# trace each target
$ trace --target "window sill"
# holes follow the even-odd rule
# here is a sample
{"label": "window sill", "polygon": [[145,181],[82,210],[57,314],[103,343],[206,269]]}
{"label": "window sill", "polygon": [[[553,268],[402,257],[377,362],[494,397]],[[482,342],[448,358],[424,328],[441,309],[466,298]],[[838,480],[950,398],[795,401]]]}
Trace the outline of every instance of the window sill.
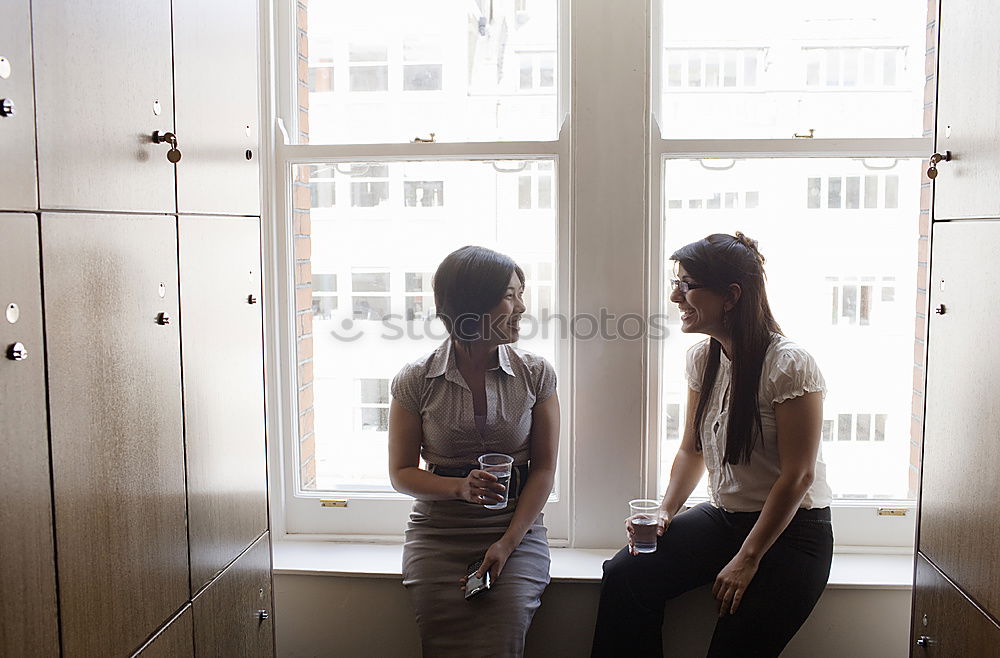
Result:
{"label": "window sill", "polygon": [[[273,545],[273,570],[276,575],[309,575],[342,577],[400,579],[402,545],[350,543],[323,541],[276,541]],[[908,554],[835,553],[827,589],[842,589],[908,590],[912,588],[913,556]],[[552,548],[551,578],[553,582],[568,582],[595,583],[600,581],[603,561],[614,555],[617,549],[588,549]]]}

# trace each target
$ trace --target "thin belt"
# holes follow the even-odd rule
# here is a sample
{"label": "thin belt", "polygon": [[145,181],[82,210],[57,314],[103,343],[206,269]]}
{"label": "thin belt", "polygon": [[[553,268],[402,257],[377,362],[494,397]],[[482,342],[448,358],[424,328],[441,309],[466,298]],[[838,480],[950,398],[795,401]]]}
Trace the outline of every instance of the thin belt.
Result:
{"label": "thin belt", "polygon": [[[529,464],[513,465],[510,481],[508,485],[508,499],[511,500],[517,498],[523,490],[528,478],[529,470]],[[447,477],[466,477],[473,470],[481,468],[478,464],[469,466],[447,467],[431,464],[427,464],[427,470],[436,475]]]}

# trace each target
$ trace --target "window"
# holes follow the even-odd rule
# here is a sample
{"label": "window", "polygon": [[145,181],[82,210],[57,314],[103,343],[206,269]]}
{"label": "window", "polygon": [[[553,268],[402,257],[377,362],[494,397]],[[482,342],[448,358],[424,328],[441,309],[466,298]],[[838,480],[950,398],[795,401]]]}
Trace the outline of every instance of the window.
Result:
{"label": "window", "polygon": [[440,91],[442,87],[442,55],[439,41],[429,35],[411,37],[403,41],[403,91]]}
{"label": "window", "polygon": [[[444,333],[434,315],[430,277],[443,255],[463,244],[483,244],[511,254],[525,270],[527,309],[522,347],[549,357],[559,372],[563,433],[556,491],[545,511],[550,542],[597,548],[619,544],[626,500],[661,494],[670,456],[684,429],[683,335],[664,293],[671,249],[713,231],[746,230],[768,255],[773,305],[786,332],[817,355],[829,383],[822,445],[836,499],[837,541],[842,544],[906,545],[913,529],[880,530],[888,522],[871,511],[884,498],[905,506],[909,493],[914,335],[920,232],[920,171],[931,144],[923,136],[925,10],[851,0],[848,4],[782,3],[779,16],[730,0],[710,7],[670,0],[653,4],[653,35],[646,33],[649,5],[621,2],[613,22],[604,21],[601,4],[545,0],[454,4],[416,0],[373,0],[363,3],[314,3],[279,67],[278,90],[289,90],[276,103],[291,143],[276,144],[278,239],[270,256],[275,294],[266,298],[281,347],[279,401],[268,416],[283,465],[278,527],[293,533],[399,538],[411,503],[391,490],[385,473],[384,388],[401,366],[439,345]],[[833,57],[819,49],[861,49],[856,60],[837,53],[836,86],[826,87]],[[857,285],[851,324],[843,313],[842,290]],[[878,48],[897,48],[891,78]],[[649,332],[629,339],[630,321],[649,322]],[[330,90],[319,84],[321,63],[330,67]],[[322,507],[320,499],[348,500],[348,507]],[[627,47],[595,51],[593,44],[611,41]],[[834,287],[838,288],[837,321],[832,320]]]}
{"label": "window", "polygon": [[[816,356],[828,384],[820,446],[836,501],[912,500],[915,494],[911,453],[911,419],[914,350],[921,349],[920,335],[914,331],[917,290],[926,284],[918,275],[918,243],[921,233],[921,163],[904,140],[893,146],[890,138],[922,135],[923,58],[913,57],[924,46],[917,13],[903,19],[887,7],[849,3],[835,12],[802,2],[783,5],[783,22],[757,16],[739,2],[705,5],[663,0],[662,96],[654,110],[663,138],[656,153],[663,202],[661,304],[669,310],[669,256],[675,249],[710,233],[742,231],[758,240],[767,261],[769,303],[786,334]],[[658,391],[659,459],[649,473],[662,493],[683,430],[687,393],[684,372],[687,348],[705,337],[670,331],[664,340],[652,342],[661,366],[651,387]],[[854,534],[850,524],[838,526],[838,543],[869,543],[871,537]],[[742,92],[749,53],[754,53],[753,93]],[[871,47],[857,42],[860,29],[892,46]],[[831,157],[823,138],[842,137],[840,157]],[[726,47],[749,34],[757,41],[752,49]],[[803,46],[818,31],[827,39],[823,47]],[[705,481],[695,493],[708,496]],[[877,412],[853,411],[875,405]]]}
{"label": "window", "polygon": [[314,318],[329,319],[338,308],[337,285],[337,275],[333,273],[313,273],[311,278],[312,290],[312,306]]}
{"label": "window", "polygon": [[349,50],[350,92],[361,92],[387,91],[389,74],[387,49],[386,45],[372,44],[351,44]]}

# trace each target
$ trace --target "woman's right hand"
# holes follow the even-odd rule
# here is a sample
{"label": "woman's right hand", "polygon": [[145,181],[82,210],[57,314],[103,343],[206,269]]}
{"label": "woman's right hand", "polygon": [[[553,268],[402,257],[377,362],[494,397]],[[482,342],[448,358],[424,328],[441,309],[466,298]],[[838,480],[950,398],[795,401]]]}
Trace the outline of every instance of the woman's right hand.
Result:
{"label": "woman's right hand", "polygon": [[[657,537],[662,536],[671,522],[672,516],[665,510],[662,507],[657,509]],[[634,543],[635,530],[632,524],[632,517],[628,517],[625,521],[627,536],[628,546],[630,554],[634,555],[638,555]]]}
{"label": "woman's right hand", "polygon": [[483,505],[499,503],[503,500],[502,493],[506,487],[499,483],[497,477],[483,470],[474,469],[460,482],[457,497],[471,503]]}

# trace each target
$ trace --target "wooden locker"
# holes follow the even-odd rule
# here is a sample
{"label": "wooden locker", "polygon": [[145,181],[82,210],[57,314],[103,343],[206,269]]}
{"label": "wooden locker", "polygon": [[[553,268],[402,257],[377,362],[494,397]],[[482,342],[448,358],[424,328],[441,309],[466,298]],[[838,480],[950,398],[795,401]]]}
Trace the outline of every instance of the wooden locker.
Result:
{"label": "wooden locker", "polygon": [[911,629],[911,657],[916,658],[1000,658],[1000,627],[980,610],[922,555],[917,555],[916,582],[914,605],[914,622]]}
{"label": "wooden locker", "polygon": [[1000,449],[1000,406],[996,402],[1000,387],[1000,345],[992,337],[995,311],[991,291],[1000,290],[1000,220],[992,221],[939,222],[934,225],[930,296],[931,313],[928,348],[925,425],[919,537],[918,549],[987,610],[1000,611],[1000,571],[996,567],[997,548],[1000,544],[1000,525],[996,521],[995,504],[1000,498]]}
{"label": "wooden locker", "polygon": [[168,145],[153,143],[153,132],[174,132],[170,0],[68,0],[57,2],[50,0],[33,3],[33,31],[35,58],[40,205],[41,209],[147,212],[175,212],[174,165],[167,160]]}
{"label": "wooden locker", "polygon": [[176,219],[169,216],[42,214],[42,252],[48,357],[58,575],[64,656],[111,656],[131,653],[189,599],[189,580],[182,423],[178,312]]}
{"label": "wooden locker", "polygon": [[204,590],[193,600],[194,613],[195,651],[199,658],[226,658],[237,656],[244,658],[270,658],[274,655],[273,622],[271,618],[271,565],[269,537],[266,533]]}
{"label": "wooden locker", "polygon": [[194,656],[193,639],[193,617],[191,605],[187,604],[174,618],[139,650],[134,656],[144,658],[190,658]]}
{"label": "wooden locker", "polygon": [[38,220],[35,214],[0,214],[0,336],[0,464],[0,592],[0,656],[57,656],[59,652],[50,481],[38,233]]}
{"label": "wooden locker", "polygon": [[184,156],[177,168],[178,212],[233,215],[260,215],[258,88],[258,3],[254,0],[173,0],[177,136],[185,143]]}
{"label": "wooden locker", "polygon": [[264,428],[264,397],[259,222],[258,218],[181,216],[179,222],[183,368],[192,592],[198,591],[267,529],[267,485]]}
{"label": "wooden locker", "polygon": [[966,2],[945,0],[941,2],[936,133],[936,151],[941,154],[951,151],[952,160],[938,164],[939,175],[935,182],[934,219],[981,218],[1000,217],[1000,196],[996,190],[996,182],[1000,177],[1000,129],[995,110],[1000,104],[1000,77],[996,72],[1000,62],[1000,40],[995,38],[994,29],[1000,22],[1000,3],[989,0]]}
{"label": "wooden locker", "polygon": [[0,159],[0,210],[34,210],[38,207],[35,158],[34,105],[29,0],[5,0],[0,6],[0,142],[3,146],[3,153]]}

